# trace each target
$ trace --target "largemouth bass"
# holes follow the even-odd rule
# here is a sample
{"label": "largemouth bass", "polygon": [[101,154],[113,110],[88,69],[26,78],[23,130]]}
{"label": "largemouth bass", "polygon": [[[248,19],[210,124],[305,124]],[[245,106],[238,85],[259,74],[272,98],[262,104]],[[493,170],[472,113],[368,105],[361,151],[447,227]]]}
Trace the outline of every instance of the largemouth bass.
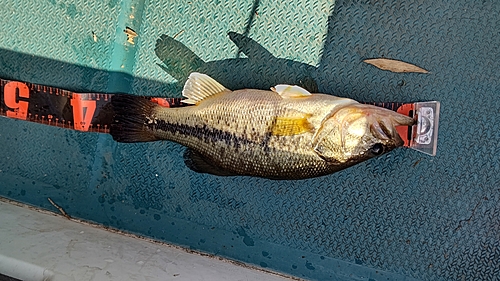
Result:
{"label": "largemouth bass", "polygon": [[414,119],[386,109],[370,105],[361,104],[353,100],[324,94],[312,94],[298,86],[278,85],[270,90],[247,89],[232,91],[227,89],[209,76],[198,73],[191,73],[183,89],[184,102],[193,106],[174,108],[166,108],[141,97],[125,95],[115,95],[112,99],[115,116],[110,132],[115,140],[121,142],[139,142],[163,140],[170,140],[188,147],[185,154],[185,164],[194,171],[222,176],[241,175],[254,176],[273,179],[302,179],[326,175],[387,152],[404,144],[394,127],[401,125],[407,126],[414,123]]}

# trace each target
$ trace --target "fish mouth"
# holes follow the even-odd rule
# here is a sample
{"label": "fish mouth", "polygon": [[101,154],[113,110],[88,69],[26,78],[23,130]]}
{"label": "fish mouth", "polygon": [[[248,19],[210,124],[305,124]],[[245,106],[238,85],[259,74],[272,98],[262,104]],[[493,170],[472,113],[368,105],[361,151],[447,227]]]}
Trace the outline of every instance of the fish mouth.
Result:
{"label": "fish mouth", "polygon": [[380,108],[376,108],[374,112],[369,113],[373,117],[373,121],[370,125],[370,130],[373,136],[388,144],[392,144],[392,146],[397,147],[401,146],[405,143],[400,136],[396,128],[398,126],[412,126],[416,121],[412,118],[402,114],[386,109]]}
{"label": "fish mouth", "polygon": [[[403,125],[395,121],[391,118],[384,118],[371,123],[370,126],[370,131],[374,137],[380,140],[385,143],[393,143],[396,147],[403,146],[404,142],[397,131],[396,126],[400,126]],[[407,122],[406,124],[411,124]]]}
{"label": "fish mouth", "polygon": [[316,133],[313,138],[312,144],[316,153],[324,160],[332,162],[336,161],[341,163],[350,162],[358,162],[381,154],[403,145],[404,143],[396,128],[398,126],[407,126],[411,125],[415,122],[412,118],[387,109],[371,105],[356,104],[347,106],[341,109],[322,122],[321,126]]}
{"label": "fish mouth", "polygon": [[[398,126],[410,126],[416,123],[414,119],[405,115],[396,112],[391,110],[371,105],[365,105],[359,104],[347,109],[347,113],[343,118],[343,129],[345,129],[356,122],[356,120],[365,120],[367,127],[373,138],[377,139],[381,143],[391,148],[402,146],[404,143],[396,128]],[[344,141],[341,142],[344,146]]]}

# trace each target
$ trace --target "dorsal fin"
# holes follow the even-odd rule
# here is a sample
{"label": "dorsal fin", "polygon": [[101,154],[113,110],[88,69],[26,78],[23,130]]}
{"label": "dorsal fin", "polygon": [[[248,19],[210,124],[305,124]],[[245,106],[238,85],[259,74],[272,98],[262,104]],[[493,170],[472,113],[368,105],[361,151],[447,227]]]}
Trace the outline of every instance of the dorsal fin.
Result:
{"label": "dorsal fin", "polygon": [[230,90],[227,89],[215,80],[209,76],[201,73],[194,72],[190,74],[183,88],[182,95],[188,99],[182,101],[183,103],[192,104],[196,104],[204,99],[219,93]]}
{"label": "dorsal fin", "polygon": [[273,91],[279,94],[282,98],[286,99],[287,98],[293,98],[310,96],[312,94],[303,88],[295,85],[280,84],[270,89]]}

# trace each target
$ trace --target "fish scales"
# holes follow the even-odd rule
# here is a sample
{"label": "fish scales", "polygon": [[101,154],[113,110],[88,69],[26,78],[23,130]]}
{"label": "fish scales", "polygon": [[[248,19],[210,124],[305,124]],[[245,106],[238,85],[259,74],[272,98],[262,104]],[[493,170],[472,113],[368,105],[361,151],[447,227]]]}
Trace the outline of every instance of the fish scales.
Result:
{"label": "fish scales", "polygon": [[[296,170],[309,165],[324,166],[324,161],[311,150],[311,143],[315,130],[298,135],[286,136],[277,136],[272,134],[272,130],[278,116],[291,117],[306,113],[312,115],[309,119],[314,128],[319,127],[321,120],[327,112],[331,112],[338,104],[328,103],[326,107],[324,100],[311,99],[307,102],[294,100],[288,101],[284,100],[277,94],[269,91],[249,90],[241,90],[213,96],[196,106],[172,109],[168,108],[156,107],[152,117],[160,124],[164,120],[169,120],[168,126],[157,126],[153,129],[159,138],[172,140],[186,146],[194,148],[213,163],[225,169],[229,169],[239,174],[256,173],[266,170],[273,171],[267,177],[276,177],[280,176],[292,177]],[[333,96],[325,96],[335,101]],[[282,159],[289,159],[284,163]]]}
{"label": "fish scales", "polygon": [[[117,121],[110,132],[116,140],[128,142],[132,141],[169,140],[177,142],[192,150],[194,158],[188,162],[199,167],[193,170],[222,175],[246,175],[277,179],[301,179],[325,175],[342,169],[372,157],[370,150],[375,143],[383,146],[388,152],[394,145],[389,141],[400,142],[399,136],[394,133],[392,121],[394,112],[362,105],[353,100],[322,94],[311,94],[297,86],[279,85],[272,91],[249,89],[229,91],[208,76],[192,74],[186,83],[183,94],[188,98],[185,102],[195,104],[195,106],[176,108],[168,108],[144,103],[140,108],[150,108],[140,113],[144,122],[136,122],[138,118],[117,114]],[[129,138],[124,130],[129,127],[130,123],[136,123],[131,131],[138,133],[140,137]],[[371,129],[374,126],[381,139],[372,136]],[[409,118],[398,117],[408,124],[414,122]],[[133,108],[129,114],[133,115],[137,108]]]}

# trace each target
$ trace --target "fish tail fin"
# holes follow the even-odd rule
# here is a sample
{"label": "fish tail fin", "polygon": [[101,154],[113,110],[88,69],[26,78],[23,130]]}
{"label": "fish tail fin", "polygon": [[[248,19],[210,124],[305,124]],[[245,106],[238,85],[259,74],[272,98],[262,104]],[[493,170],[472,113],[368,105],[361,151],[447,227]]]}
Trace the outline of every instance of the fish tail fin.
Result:
{"label": "fish tail fin", "polygon": [[114,112],[114,117],[110,129],[110,133],[115,141],[128,143],[137,142],[145,142],[158,140],[153,131],[148,125],[148,121],[150,121],[154,108],[158,105],[143,97],[131,95],[119,94],[121,95],[115,95],[111,98],[111,102]]}

